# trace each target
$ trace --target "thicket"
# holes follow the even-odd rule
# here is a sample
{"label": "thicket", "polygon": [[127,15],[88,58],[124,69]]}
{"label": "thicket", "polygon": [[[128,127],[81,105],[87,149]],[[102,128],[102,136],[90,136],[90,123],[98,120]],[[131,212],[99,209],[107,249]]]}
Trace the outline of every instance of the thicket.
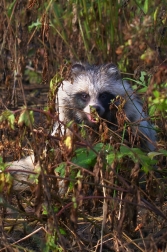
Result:
{"label": "thicket", "polygon": [[[136,0],[137,1],[79,0],[58,1],[50,0],[1,0],[0,5],[0,110],[0,217],[0,251],[134,251],[165,251],[167,234],[166,184],[167,130],[166,117],[167,107],[166,91],[167,85],[167,6],[166,1]],[[62,80],[69,77],[71,63],[81,61],[98,64],[113,62],[118,66],[124,77],[130,82],[135,90],[143,100],[144,109],[148,108],[150,118],[155,126],[157,133],[157,148],[155,152],[147,153],[139,148],[138,141],[136,146],[124,119],[123,127],[119,129],[118,134],[107,129],[104,124],[100,125],[100,131],[95,142],[91,143],[85,140],[84,130],[78,135],[78,130],[73,128],[74,138],[62,139],[58,133],[55,137],[51,136],[52,127],[57,118],[54,103],[58,86]],[[29,155],[34,151],[36,170],[25,172],[24,166],[21,173],[17,174],[17,169],[11,173],[8,163]],[[124,137],[127,130],[129,134],[129,142]],[[22,181],[22,186],[16,187],[14,183]]]}

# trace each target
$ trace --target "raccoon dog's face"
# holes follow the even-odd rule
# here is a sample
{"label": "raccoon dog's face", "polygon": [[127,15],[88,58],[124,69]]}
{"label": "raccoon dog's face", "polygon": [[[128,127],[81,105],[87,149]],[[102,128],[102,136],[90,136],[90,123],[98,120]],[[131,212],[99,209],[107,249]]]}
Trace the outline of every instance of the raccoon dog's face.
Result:
{"label": "raccoon dog's face", "polygon": [[100,93],[96,93],[95,89],[93,93],[89,92],[92,91],[88,89],[79,92],[72,96],[73,102],[74,105],[75,103],[75,108],[76,110],[73,115],[77,122],[84,122],[85,124],[93,126],[94,123],[95,125],[98,121],[97,115],[98,115],[103,118],[105,118],[107,114],[108,112],[109,114],[109,105],[111,102],[115,97],[113,94],[106,91],[101,91]]}
{"label": "raccoon dog's face", "polygon": [[65,81],[62,89],[63,89],[59,96],[62,101],[63,99],[63,106],[66,108],[63,112],[68,120],[73,120],[77,123],[83,123],[92,127],[97,124],[97,114],[102,118],[110,121],[111,122],[115,123],[115,115],[109,109],[111,102],[117,95],[124,96],[129,85],[125,84],[124,87],[122,83],[121,77],[118,70],[115,65],[111,64],[104,65],[98,66],[92,66],[80,63],[73,65],[72,70],[72,75],[73,81],[72,83]]}

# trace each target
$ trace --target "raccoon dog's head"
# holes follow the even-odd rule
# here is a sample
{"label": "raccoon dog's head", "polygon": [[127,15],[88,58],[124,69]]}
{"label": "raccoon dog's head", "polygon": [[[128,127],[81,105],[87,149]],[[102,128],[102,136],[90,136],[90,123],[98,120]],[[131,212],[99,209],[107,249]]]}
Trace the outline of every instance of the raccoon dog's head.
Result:
{"label": "raccoon dog's head", "polygon": [[[124,97],[128,95],[133,96],[132,91],[128,83],[122,81],[120,74],[116,66],[112,63],[104,65],[98,66],[93,66],[86,64],[77,63],[72,66],[72,83],[68,81],[64,81],[63,85],[58,94],[60,100],[59,105],[63,107],[64,109],[60,111],[60,116],[63,111],[66,121],[73,120],[77,123],[83,123],[92,127],[97,124],[96,116],[92,115],[97,113],[100,117],[109,121],[115,123],[115,118],[114,113],[110,112],[110,107],[111,101],[119,95]],[[131,117],[135,116],[132,110]]]}

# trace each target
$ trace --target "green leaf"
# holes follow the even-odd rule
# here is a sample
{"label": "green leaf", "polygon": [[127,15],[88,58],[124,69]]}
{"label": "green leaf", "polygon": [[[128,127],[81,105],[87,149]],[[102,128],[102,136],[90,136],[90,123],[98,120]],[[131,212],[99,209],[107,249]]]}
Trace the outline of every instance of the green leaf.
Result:
{"label": "green leaf", "polygon": [[112,164],[116,158],[116,156],[114,152],[112,152],[106,156],[106,159],[108,164]]}
{"label": "green leaf", "polygon": [[59,230],[61,235],[66,235],[67,234],[65,230],[61,228]]}
{"label": "green leaf", "polygon": [[120,149],[120,151],[118,151],[115,153],[109,153],[106,158],[107,158],[108,165],[109,164],[111,164],[116,160],[120,161],[122,159],[126,157],[127,157],[133,160],[134,163],[138,163],[141,164],[141,169],[142,169],[147,173],[151,168],[152,170],[153,165],[156,164],[157,161],[152,159],[152,155],[151,157],[146,154],[148,153],[146,153],[141,150],[137,148],[130,148],[126,146],[121,146]]}
{"label": "green leaf", "polygon": [[3,159],[0,155],[0,172],[4,171],[6,168],[7,166],[8,168],[8,164],[3,162]]}
{"label": "green leaf", "polygon": [[8,121],[9,124],[12,129],[14,129],[15,116],[14,115],[12,111],[8,110],[4,111],[3,111],[0,117],[0,122],[7,121]]}
{"label": "green leaf", "polygon": [[147,14],[149,6],[149,0],[145,0],[143,10],[145,14]]}
{"label": "green leaf", "polygon": [[7,11],[8,18],[9,17],[11,17],[12,12],[16,2],[16,0],[15,0],[8,6]]}
{"label": "green leaf", "polygon": [[55,169],[56,172],[60,174],[61,177],[64,177],[65,175],[65,171],[66,163],[64,162],[62,163],[57,167]]}
{"label": "green leaf", "polygon": [[92,151],[88,151],[88,150],[84,148],[81,148],[76,151],[76,155],[72,160],[73,163],[84,168],[90,168],[90,166],[93,166],[95,162],[96,157],[96,153]]}
{"label": "green leaf", "polygon": [[54,94],[57,89],[58,89],[59,85],[63,80],[62,76],[58,73],[51,79],[50,84],[50,89],[52,94]]}
{"label": "green leaf", "polygon": [[153,16],[154,22],[157,20],[158,13],[159,9],[159,6],[158,6],[155,11]]}
{"label": "green leaf", "polygon": [[147,75],[146,72],[142,71],[141,72],[140,80],[143,84],[145,81],[145,76]]}
{"label": "green leaf", "polygon": [[18,124],[20,126],[22,126],[24,123],[27,127],[31,127],[31,126],[34,122],[34,116],[33,111],[30,111],[29,113],[29,111],[25,109],[26,110],[23,110],[19,117]]}
{"label": "green leaf", "polygon": [[150,157],[152,161],[154,157],[161,155],[163,155],[163,153],[155,152],[149,152],[148,155],[148,157]]}
{"label": "green leaf", "polygon": [[82,179],[84,177],[81,175],[81,171],[79,170],[76,176],[77,179]]}
{"label": "green leaf", "polygon": [[48,213],[47,208],[43,203],[42,208],[42,213],[43,215],[47,215]]}
{"label": "green leaf", "polygon": [[33,23],[29,26],[28,27],[29,31],[33,30],[31,29],[38,27],[36,28],[41,28],[42,24],[37,18],[37,21]]}
{"label": "green leaf", "polygon": [[0,193],[6,191],[8,193],[9,193],[13,183],[13,178],[9,172],[4,173],[6,172],[4,172],[5,170],[8,166],[8,164],[5,164],[3,161],[2,157],[0,157]]}
{"label": "green leaf", "polygon": [[15,118],[14,114],[12,114],[8,117],[8,121],[9,123],[11,128],[14,130],[14,126]]}

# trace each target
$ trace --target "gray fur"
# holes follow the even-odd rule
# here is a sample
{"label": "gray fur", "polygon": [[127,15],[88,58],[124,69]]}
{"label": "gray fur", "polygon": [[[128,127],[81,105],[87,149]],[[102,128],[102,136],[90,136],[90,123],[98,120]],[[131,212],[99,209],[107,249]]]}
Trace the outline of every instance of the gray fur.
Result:
{"label": "gray fur", "polygon": [[[25,157],[27,158],[22,158],[21,160],[12,162],[13,163],[8,164],[8,168],[10,169],[10,173],[13,177],[14,178],[12,188],[15,192],[16,191],[24,190],[29,186],[24,182],[33,183],[33,179],[30,178],[31,173],[32,172],[33,172],[35,168],[34,163],[34,156],[32,153],[32,155]],[[30,173],[28,173],[29,171]]]}
{"label": "gray fur", "polygon": [[[56,104],[56,108],[59,112],[59,120],[65,123],[72,121],[72,120],[77,123],[83,123],[91,127],[96,127],[97,123],[91,120],[90,119],[90,108],[93,107],[96,109],[100,117],[107,120],[111,122],[113,121],[113,116],[112,112],[109,108],[109,102],[104,107],[102,103],[105,103],[105,96],[109,97],[107,96],[110,94],[115,97],[120,96],[124,98],[126,102],[124,106],[124,110],[128,119],[132,122],[136,122],[137,127],[134,127],[134,131],[138,129],[141,135],[145,135],[147,145],[148,149],[152,150],[154,149],[155,135],[155,131],[149,121],[146,114],[143,110],[142,103],[135,94],[128,82],[122,79],[118,69],[113,63],[109,64],[97,66],[79,63],[72,65],[72,70],[71,72],[73,81],[64,81],[59,89],[58,94],[58,101]],[[58,124],[55,124],[53,134],[56,132]]]}

